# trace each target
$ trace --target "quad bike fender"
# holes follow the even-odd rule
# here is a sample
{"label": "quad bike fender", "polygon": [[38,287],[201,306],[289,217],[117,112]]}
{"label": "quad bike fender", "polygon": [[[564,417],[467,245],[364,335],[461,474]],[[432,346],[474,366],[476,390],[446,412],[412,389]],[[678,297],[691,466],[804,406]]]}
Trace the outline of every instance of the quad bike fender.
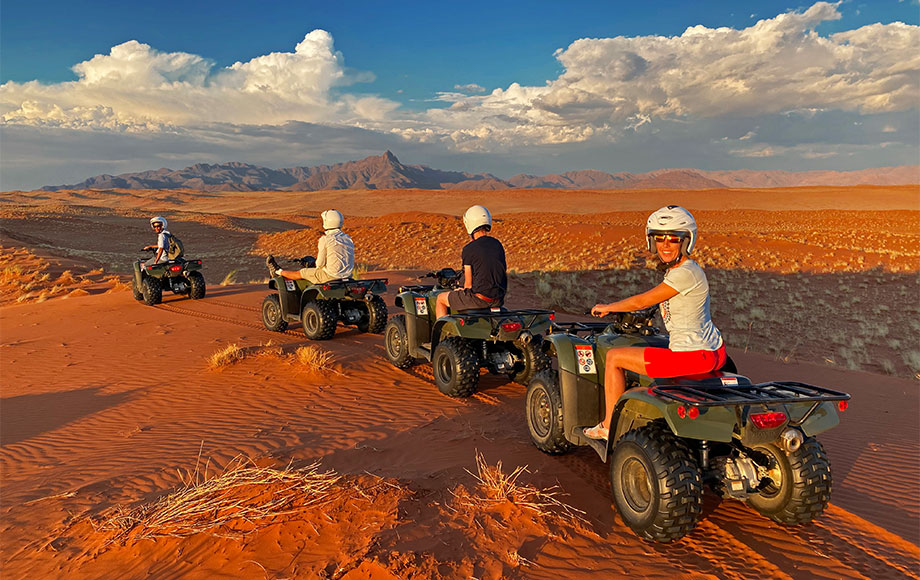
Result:
{"label": "quad bike fender", "polygon": [[[436,321],[431,332],[431,353],[436,348],[437,344],[446,338],[453,336],[461,336],[460,326],[457,320],[450,317],[445,317]],[[479,338],[471,336],[467,333],[463,335],[466,338]]]}
{"label": "quad bike fender", "polygon": [[[557,367],[560,372],[565,371],[574,375],[578,375],[578,363],[575,345],[578,345],[583,348],[585,344],[592,347],[592,353],[597,351],[590,342],[576,335],[558,333],[545,336],[542,341],[542,350],[551,357],[555,357],[557,361]],[[592,374],[583,374],[579,376],[597,383],[602,375],[602,370],[600,374],[596,373]]]}
{"label": "quad bike fender", "polygon": [[[840,421],[839,416],[835,402],[822,402],[799,426],[806,436],[811,437],[837,426]],[[810,406],[805,404],[796,404],[792,410],[793,405],[787,405],[787,414],[792,422],[796,422],[801,421]]]}
{"label": "quad bike fender", "polygon": [[613,421],[616,425],[616,436],[610,439],[615,442],[623,433],[656,419],[664,419],[672,432],[678,437],[692,439],[723,442],[731,442],[737,419],[734,407],[700,407],[699,417],[691,419],[686,412],[682,418],[677,410],[682,406],[677,402],[665,400],[653,394],[645,386],[629,390],[621,396],[614,411]]}

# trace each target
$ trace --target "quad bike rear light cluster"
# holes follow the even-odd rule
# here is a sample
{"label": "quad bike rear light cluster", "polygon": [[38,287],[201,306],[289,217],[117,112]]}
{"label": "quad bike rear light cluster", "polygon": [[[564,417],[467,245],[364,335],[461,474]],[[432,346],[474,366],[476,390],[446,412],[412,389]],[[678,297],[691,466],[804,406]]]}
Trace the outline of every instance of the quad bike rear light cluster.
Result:
{"label": "quad bike rear light cluster", "polygon": [[689,407],[689,409],[682,405],[680,405],[677,410],[677,413],[680,418],[684,418],[695,419],[699,416],[700,412],[698,407],[693,406]]}
{"label": "quad bike rear light cluster", "polygon": [[764,413],[752,413],[749,417],[756,427],[760,429],[772,429],[783,425],[787,420],[786,414],[782,412],[768,412]]}
{"label": "quad bike rear light cluster", "polygon": [[501,324],[502,330],[506,332],[514,332],[522,329],[522,325],[520,322],[509,322]]}
{"label": "quad bike rear light cluster", "polygon": [[182,270],[182,266],[180,265],[174,265],[169,267],[170,271],[177,272]]}

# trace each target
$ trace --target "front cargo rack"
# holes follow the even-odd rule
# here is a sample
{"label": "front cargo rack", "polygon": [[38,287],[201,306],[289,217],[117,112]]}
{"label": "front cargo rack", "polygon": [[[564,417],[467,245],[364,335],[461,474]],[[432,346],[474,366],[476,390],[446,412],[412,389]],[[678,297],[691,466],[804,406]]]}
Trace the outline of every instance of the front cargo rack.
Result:
{"label": "front cargo rack", "polygon": [[569,322],[554,322],[550,330],[551,333],[561,331],[567,334],[576,334],[580,332],[584,332],[599,333],[604,331],[610,324],[609,322],[586,322],[573,321]]}

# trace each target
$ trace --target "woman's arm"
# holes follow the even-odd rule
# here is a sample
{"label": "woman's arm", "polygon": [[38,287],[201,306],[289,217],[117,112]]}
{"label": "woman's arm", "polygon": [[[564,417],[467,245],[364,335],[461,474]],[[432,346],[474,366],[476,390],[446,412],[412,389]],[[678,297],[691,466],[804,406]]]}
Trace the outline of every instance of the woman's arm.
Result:
{"label": "woman's arm", "polygon": [[628,312],[642,309],[659,304],[677,295],[678,291],[663,282],[654,288],[643,293],[632,296],[625,299],[608,304],[599,304],[595,305],[591,312],[595,317],[614,312]]}

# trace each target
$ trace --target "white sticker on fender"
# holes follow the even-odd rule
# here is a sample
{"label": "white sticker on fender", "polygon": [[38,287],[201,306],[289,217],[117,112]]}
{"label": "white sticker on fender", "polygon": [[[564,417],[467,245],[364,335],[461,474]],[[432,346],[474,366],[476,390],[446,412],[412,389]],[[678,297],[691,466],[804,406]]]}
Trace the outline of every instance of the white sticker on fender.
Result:
{"label": "white sticker on fender", "polygon": [[422,297],[415,297],[416,313],[419,315],[426,315],[428,314],[426,298]]}
{"label": "white sticker on fender", "polygon": [[286,289],[289,291],[294,291],[296,287],[294,281],[292,280],[286,279],[285,282]]}
{"label": "white sticker on fender", "polygon": [[722,377],[720,382],[724,385],[738,385],[738,379],[735,377]]}
{"label": "white sticker on fender", "polygon": [[575,350],[577,358],[578,368],[578,372],[581,374],[596,374],[595,362],[593,348],[591,345],[575,345]]}

